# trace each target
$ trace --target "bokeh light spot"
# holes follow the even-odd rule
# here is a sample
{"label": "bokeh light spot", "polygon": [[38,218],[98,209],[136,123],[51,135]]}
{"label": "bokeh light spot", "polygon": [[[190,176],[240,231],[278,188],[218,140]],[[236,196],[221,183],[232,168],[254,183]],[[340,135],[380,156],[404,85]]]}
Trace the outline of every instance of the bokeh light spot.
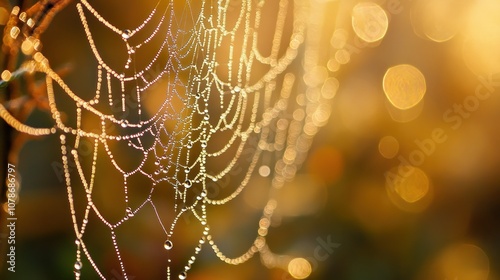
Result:
{"label": "bokeh light spot", "polygon": [[12,73],[10,71],[6,70],[4,70],[1,74],[1,76],[0,76],[3,81],[9,81],[11,79],[12,75]]}
{"label": "bokeh light spot", "polygon": [[489,271],[489,259],[485,252],[479,247],[475,245],[464,243],[460,244],[454,245],[445,250],[441,256],[440,261],[440,267],[445,279],[455,279],[478,280],[484,280],[488,279]]}
{"label": "bokeh light spot", "polygon": [[397,139],[392,136],[386,136],[382,138],[381,138],[379,142],[379,146],[378,146],[380,154],[384,157],[388,159],[394,158],[398,153],[399,149],[399,143]]}
{"label": "bokeh light spot", "polygon": [[461,5],[460,1],[454,0],[422,0],[417,2],[411,11],[411,17],[412,23],[415,33],[421,37],[437,42],[443,42],[452,39],[458,32],[461,25],[461,21],[463,17],[459,16],[463,5]]}
{"label": "bokeh light spot", "polygon": [[425,172],[418,168],[409,166],[410,170],[406,176],[402,176],[398,183],[395,186],[395,190],[401,198],[410,203],[414,203],[418,201],[424,197],[428,193],[429,189],[429,180]]}
{"label": "bokeh light spot", "polygon": [[385,35],[387,31],[389,21],[386,12],[378,5],[374,3],[370,2],[363,2],[357,4],[352,11],[352,26],[357,36],[364,41],[370,43],[378,41],[382,39]]}
{"label": "bokeh light spot", "polygon": [[386,72],[383,79],[383,86],[386,96],[393,106],[399,109],[404,110],[411,108],[418,104],[424,97],[426,90],[426,83],[424,75],[414,66],[406,64],[402,64],[389,68]]}
{"label": "bokeh light spot", "polygon": [[433,198],[433,192],[430,180],[427,174],[422,169],[410,165],[406,165],[401,163],[401,164],[385,173],[386,181],[386,190],[389,197],[393,203],[402,210],[409,212],[420,212],[427,208]]}
{"label": "bokeh light spot", "polygon": [[288,271],[293,278],[298,279],[304,279],[310,276],[312,269],[311,265],[306,259],[302,258],[294,258],[289,262],[288,267]]}

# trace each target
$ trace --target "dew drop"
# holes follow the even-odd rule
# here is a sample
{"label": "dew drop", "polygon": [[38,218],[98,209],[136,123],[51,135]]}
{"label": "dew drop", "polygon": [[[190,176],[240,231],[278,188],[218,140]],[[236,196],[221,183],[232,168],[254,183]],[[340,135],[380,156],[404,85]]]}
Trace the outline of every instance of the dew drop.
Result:
{"label": "dew drop", "polygon": [[127,29],[123,31],[122,34],[122,38],[126,40],[127,39],[129,39],[132,33],[132,31],[128,29]]}
{"label": "dew drop", "polygon": [[74,265],[75,270],[80,271],[82,268],[82,263],[80,261],[76,261]]}
{"label": "dew drop", "polygon": [[10,36],[14,39],[16,39],[20,32],[20,31],[19,27],[15,26],[11,28],[10,32]]}
{"label": "dew drop", "polygon": [[126,126],[127,126],[125,122],[121,122],[120,126],[121,124],[121,127],[126,128]]}
{"label": "dew drop", "polygon": [[173,244],[171,240],[166,240],[164,244],[164,248],[167,250],[171,250],[173,248]]}
{"label": "dew drop", "polygon": [[192,181],[189,179],[187,179],[184,183],[184,187],[186,188],[190,188],[192,185]]}
{"label": "dew drop", "polygon": [[126,211],[129,217],[133,217],[134,215],[134,213],[130,207],[128,207],[127,206]]}
{"label": "dew drop", "polygon": [[193,147],[193,142],[192,141],[188,141],[187,145],[185,146],[189,149]]}
{"label": "dew drop", "polygon": [[27,16],[26,12],[22,12],[21,14],[20,12],[19,19],[23,22],[25,22],[27,18]]}
{"label": "dew drop", "polygon": [[180,273],[178,277],[178,278],[182,280],[186,279],[187,275],[187,273],[183,271],[183,272]]}
{"label": "dew drop", "polygon": [[190,172],[190,168],[188,166],[184,171],[186,172],[184,173],[189,173]]}

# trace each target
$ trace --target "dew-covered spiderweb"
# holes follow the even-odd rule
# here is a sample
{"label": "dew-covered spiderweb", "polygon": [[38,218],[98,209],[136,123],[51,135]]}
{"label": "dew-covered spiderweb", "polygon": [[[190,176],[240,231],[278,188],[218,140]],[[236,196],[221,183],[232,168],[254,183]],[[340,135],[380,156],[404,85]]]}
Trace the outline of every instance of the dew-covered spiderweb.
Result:
{"label": "dew-covered spiderweb", "polygon": [[[124,278],[128,277],[128,263],[123,253],[124,244],[128,243],[127,230],[138,219],[147,220],[155,231],[154,236],[163,236],[156,246],[163,251],[154,257],[165,258],[165,278],[186,278],[202,247],[210,247],[221,261],[235,265],[244,263],[258,253],[266,267],[285,267],[290,258],[273,254],[266,241],[273,214],[279,206],[276,197],[287,181],[292,180],[303,162],[318,130],[329,118],[331,101],[338,87],[338,81],[328,73],[326,63],[329,52],[329,37],[321,34],[332,34],[336,10],[329,1],[272,0],[159,0],[142,22],[134,26],[119,26],[106,18],[90,0],[71,1],[64,9],[75,9],[82,24],[76,28],[85,34],[96,76],[87,80],[95,86],[93,92],[84,92],[69,85],[51,66],[41,47],[43,40],[39,35],[41,28],[52,28],[43,20],[60,1],[41,1],[36,12],[28,13],[14,7],[6,33],[11,45],[17,44],[27,58],[17,71],[37,73],[44,76],[48,101],[54,126],[46,128],[29,127],[16,119],[1,105],[0,114],[4,120],[19,131],[34,135],[55,134],[59,136],[62,163],[75,240],[74,276],[79,280],[83,266],[92,267],[92,271],[102,279],[107,277],[99,257],[100,251],[89,249],[87,232],[90,227],[103,228],[102,241],[112,245],[113,254]],[[259,194],[267,200],[261,211],[261,217],[255,225],[255,237],[245,252],[227,252],[221,249],[218,239],[212,233],[211,210],[234,202],[246,189],[254,187],[250,183],[254,177],[269,177],[268,191]],[[176,246],[184,232],[177,229],[185,216],[189,216],[191,223],[187,225],[198,237],[180,269],[173,267]],[[112,46],[120,59],[110,58],[107,42],[93,35],[103,29],[116,44]],[[113,196],[104,200],[95,198],[104,189],[113,189]],[[230,181],[229,186],[214,191],[213,185],[221,181]],[[90,150],[90,156],[82,157],[79,151],[83,148]],[[103,173],[103,165],[111,166],[114,172]],[[110,211],[107,201],[115,202]]]}

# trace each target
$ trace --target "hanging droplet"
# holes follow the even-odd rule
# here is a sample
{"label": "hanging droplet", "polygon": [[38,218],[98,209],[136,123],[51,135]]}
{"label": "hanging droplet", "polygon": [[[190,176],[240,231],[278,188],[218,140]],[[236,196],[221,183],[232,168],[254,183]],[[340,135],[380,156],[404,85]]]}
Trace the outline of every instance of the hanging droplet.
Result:
{"label": "hanging droplet", "polygon": [[11,15],[17,16],[19,14],[20,8],[19,6],[14,6],[11,12]]}
{"label": "hanging droplet", "polygon": [[182,280],[186,279],[187,275],[188,274],[184,271],[179,274],[178,278]]}
{"label": "hanging droplet", "polygon": [[166,240],[164,244],[164,248],[167,250],[171,250],[173,248],[173,244],[171,240]]}
{"label": "hanging droplet", "polygon": [[10,36],[14,39],[16,39],[20,32],[20,31],[19,27],[15,26],[13,26],[10,31]]}
{"label": "hanging droplet", "polygon": [[76,261],[74,265],[74,267],[76,271],[80,271],[82,268],[82,263],[80,261]]}
{"label": "hanging droplet", "polygon": [[188,166],[184,171],[186,172],[184,173],[189,173],[190,172],[190,168]]}
{"label": "hanging droplet", "polygon": [[21,12],[19,16],[19,19],[23,22],[25,22],[27,18],[27,16],[26,12]]}
{"label": "hanging droplet", "polygon": [[192,181],[189,179],[187,179],[184,183],[184,187],[186,188],[190,188],[192,185]]}
{"label": "hanging droplet", "polygon": [[35,26],[35,21],[31,18],[30,17],[27,21],[27,25],[31,28],[33,28],[34,24]]}
{"label": "hanging droplet", "polygon": [[132,34],[132,31],[128,29],[127,29],[123,31],[122,34],[122,38],[126,40],[129,39]]}
{"label": "hanging droplet", "polygon": [[193,147],[193,143],[190,139],[190,142],[189,140],[186,146],[189,150],[190,149]]}
{"label": "hanging droplet", "polygon": [[238,86],[236,86],[235,88],[234,86],[234,91],[235,93],[239,93],[241,90],[242,89]]}
{"label": "hanging droplet", "polygon": [[130,64],[132,61],[130,57],[129,57],[126,63],[125,68],[128,69],[129,69],[130,65]]}
{"label": "hanging droplet", "polygon": [[207,141],[206,140],[202,140],[201,142],[201,146],[202,148],[206,148],[207,146]]}
{"label": "hanging droplet", "polygon": [[202,196],[200,197],[206,197],[207,195],[207,191],[205,190],[203,190],[200,195]]}
{"label": "hanging droplet", "polygon": [[121,127],[126,128],[127,126],[128,125],[124,122],[121,122],[120,126],[121,124]]}
{"label": "hanging droplet", "polygon": [[204,115],[204,120],[207,121],[209,120],[210,116],[207,114]]}

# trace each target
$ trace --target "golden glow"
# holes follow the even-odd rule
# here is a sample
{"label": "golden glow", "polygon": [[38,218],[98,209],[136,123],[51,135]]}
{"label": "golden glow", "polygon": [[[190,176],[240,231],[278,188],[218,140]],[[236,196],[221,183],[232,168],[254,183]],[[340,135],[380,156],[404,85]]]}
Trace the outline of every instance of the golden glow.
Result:
{"label": "golden glow", "polygon": [[293,278],[298,279],[304,279],[310,276],[310,275],[312,271],[312,267],[311,265],[306,259],[302,258],[294,258],[289,262],[288,267],[288,271]]}
{"label": "golden glow", "polygon": [[500,72],[500,54],[498,51],[500,48],[500,34],[498,31],[500,28],[500,19],[498,15],[500,12],[500,2],[495,0],[484,0],[475,2],[475,5],[471,11],[467,28],[465,41],[463,47],[463,53],[464,59],[468,67],[477,75],[486,75],[495,74]]}
{"label": "golden glow", "polygon": [[394,157],[398,154],[399,148],[399,142],[392,136],[386,136],[382,138],[381,138],[379,142],[379,146],[378,146],[380,154],[384,157],[388,159],[390,159]]}
{"label": "golden glow", "polygon": [[326,68],[321,66],[318,66],[314,68],[310,70],[312,71],[306,73],[303,78],[305,83],[310,86],[317,86],[321,84],[326,80],[328,76],[328,72]]}
{"label": "golden glow", "polygon": [[489,271],[489,258],[483,250],[477,246],[470,244],[462,243],[464,244],[458,244],[450,247],[443,252],[439,260],[441,272],[444,274],[445,279],[456,279],[479,280],[484,280],[488,279]]}
{"label": "golden glow", "polygon": [[424,101],[420,102],[415,106],[405,110],[400,109],[395,107],[388,101],[386,104],[387,111],[388,111],[391,117],[394,121],[402,123],[406,123],[414,120],[418,117],[419,117],[423,110],[424,106]]}
{"label": "golden glow", "polygon": [[419,103],[424,97],[426,90],[426,83],[424,75],[414,66],[406,64],[402,64],[389,68],[386,72],[383,79],[383,86],[386,96],[393,106],[399,109],[405,110],[413,107]]}
{"label": "golden glow", "polygon": [[[325,205],[327,197],[326,194],[327,190],[325,187],[324,183],[319,182],[311,175],[307,175],[297,174],[294,180],[286,183],[281,190],[276,196],[280,206],[276,210],[276,214],[283,217],[295,217],[308,215],[315,213]],[[285,172],[290,169],[289,167],[282,169]],[[258,195],[262,196],[262,191],[260,191]]]}
{"label": "golden glow", "polygon": [[388,18],[386,12],[378,5],[374,3],[368,2],[361,2],[354,7],[352,11],[352,26],[357,36],[366,42],[370,43],[378,41],[382,39],[385,35],[387,31],[388,27]]}
{"label": "golden glow", "polygon": [[5,25],[7,23],[9,16],[9,12],[4,7],[0,7],[0,25]]}
{"label": "golden glow", "polygon": [[436,42],[443,42],[451,39],[457,34],[460,26],[462,17],[458,16],[459,10],[461,6],[458,0],[421,0],[411,9],[411,15],[412,23],[415,33],[420,36]]}
{"label": "golden glow", "polygon": [[310,158],[308,162],[308,170],[311,175],[320,181],[325,182],[329,184],[333,183],[339,180],[343,173],[344,169],[344,160],[342,154],[336,149],[330,146],[326,146],[318,149],[311,153]]}

